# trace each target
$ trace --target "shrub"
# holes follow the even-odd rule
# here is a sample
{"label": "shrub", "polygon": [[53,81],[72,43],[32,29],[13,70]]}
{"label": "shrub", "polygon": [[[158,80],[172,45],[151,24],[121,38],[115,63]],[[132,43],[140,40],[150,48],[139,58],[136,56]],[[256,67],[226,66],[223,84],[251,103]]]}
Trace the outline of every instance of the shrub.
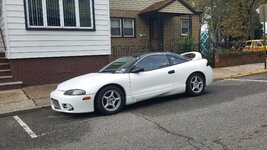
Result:
{"label": "shrub", "polygon": [[173,51],[174,52],[179,54],[187,52],[196,50],[196,46],[195,42],[196,44],[194,37],[191,35],[186,36],[181,37],[181,39],[177,42],[175,44]]}

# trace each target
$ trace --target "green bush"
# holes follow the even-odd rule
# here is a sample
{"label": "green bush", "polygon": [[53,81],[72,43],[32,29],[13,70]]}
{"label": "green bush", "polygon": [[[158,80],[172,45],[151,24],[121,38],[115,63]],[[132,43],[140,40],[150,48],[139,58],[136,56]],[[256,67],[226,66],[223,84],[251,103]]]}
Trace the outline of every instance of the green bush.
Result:
{"label": "green bush", "polygon": [[187,52],[196,50],[196,46],[194,37],[191,35],[187,35],[189,36],[185,36],[181,37],[181,39],[175,43],[175,45],[173,51],[174,52],[179,54]]}

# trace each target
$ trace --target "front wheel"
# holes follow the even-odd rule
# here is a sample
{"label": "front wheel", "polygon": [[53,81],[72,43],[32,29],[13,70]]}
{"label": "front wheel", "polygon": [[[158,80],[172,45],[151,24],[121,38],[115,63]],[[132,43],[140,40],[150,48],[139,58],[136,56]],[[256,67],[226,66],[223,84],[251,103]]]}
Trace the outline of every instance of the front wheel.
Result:
{"label": "front wheel", "polygon": [[202,94],[205,88],[205,81],[203,75],[202,75],[198,73],[194,73],[192,74],[191,74],[187,80],[186,85],[186,93],[190,96],[198,96]]}
{"label": "front wheel", "polygon": [[108,115],[114,114],[120,111],[123,107],[125,103],[125,97],[121,89],[115,86],[108,86],[101,89],[101,90],[98,94],[96,98],[96,104],[95,106],[97,111],[103,114]]}

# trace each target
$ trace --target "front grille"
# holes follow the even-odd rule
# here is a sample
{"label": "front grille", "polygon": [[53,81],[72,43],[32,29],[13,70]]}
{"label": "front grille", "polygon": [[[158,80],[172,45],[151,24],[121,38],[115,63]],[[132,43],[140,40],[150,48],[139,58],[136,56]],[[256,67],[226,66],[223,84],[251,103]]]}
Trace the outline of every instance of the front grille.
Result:
{"label": "front grille", "polygon": [[59,109],[60,110],[61,109],[59,104],[58,100],[56,100],[52,98],[51,99],[52,104],[55,109]]}

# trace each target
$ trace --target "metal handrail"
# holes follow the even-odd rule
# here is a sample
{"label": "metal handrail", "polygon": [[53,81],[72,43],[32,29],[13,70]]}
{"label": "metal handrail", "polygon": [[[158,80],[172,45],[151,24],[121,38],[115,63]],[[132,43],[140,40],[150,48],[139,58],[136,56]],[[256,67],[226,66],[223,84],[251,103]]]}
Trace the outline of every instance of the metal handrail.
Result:
{"label": "metal handrail", "polygon": [[3,45],[4,51],[5,52],[6,51],[6,47],[3,34],[2,29],[0,27],[0,32]]}

